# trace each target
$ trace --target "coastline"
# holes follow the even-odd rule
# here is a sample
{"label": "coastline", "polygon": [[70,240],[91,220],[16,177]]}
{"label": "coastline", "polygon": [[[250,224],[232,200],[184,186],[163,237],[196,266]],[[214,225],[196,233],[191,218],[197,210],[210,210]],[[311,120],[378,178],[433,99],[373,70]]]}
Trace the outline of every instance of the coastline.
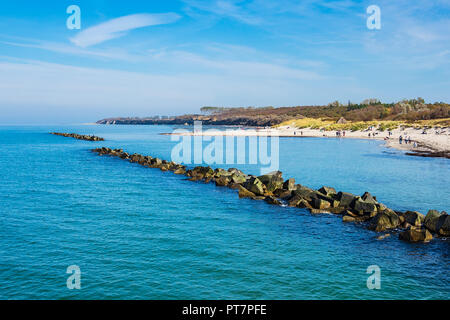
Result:
{"label": "coastline", "polygon": [[[450,158],[450,131],[445,129],[440,129],[437,131],[434,129],[412,128],[395,129],[390,131],[390,136],[388,131],[380,131],[375,129],[360,131],[345,131],[345,137],[342,132],[339,137],[335,131],[326,131],[317,129],[306,128],[302,129],[286,126],[275,128],[262,128],[227,130],[210,129],[199,132],[192,131],[183,133],[168,133],[164,135],[214,136],[269,136],[286,137],[305,138],[310,137],[347,139],[345,138],[376,140],[385,141],[385,147],[406,151],[408,155],[412,155],[428,157],[441,157]],[[408,137],[408,143],[404,142],[406,137]],[[400,135],[403,139],[400,143]]]}

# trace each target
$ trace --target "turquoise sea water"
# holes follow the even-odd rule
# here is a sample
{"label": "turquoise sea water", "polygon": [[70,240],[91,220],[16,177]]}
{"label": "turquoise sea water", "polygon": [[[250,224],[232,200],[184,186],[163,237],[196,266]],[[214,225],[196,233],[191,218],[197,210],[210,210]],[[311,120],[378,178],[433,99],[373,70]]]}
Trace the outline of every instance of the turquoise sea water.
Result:
{"label": "turquoise sea water", "polygon": [[[354,224],[343,224],[339,216],[327,215],[313,216],[305,210],[267,205],[264,201],[239,199],[235,191],[209,184],[189,182],[184,177],[111,158],[98,156],[88,151],[97,146],[119,147],[125,150],[170,159],[172,147],[177,143],[157,133],[173,131],[171,126],[84,126],[54,127],[0,127],[0,299],[450,299],[450,241],[436,240],[426,244],[411,244],[400,241],[394,236],[383,241],[376,241],[377,234]],[[398,151],[385,148],[380,141],[301,138],[281,138],[280,143],[280,169],[286,177],[295,177],[298,183],[317,188],[324,185],[359,194],[368,191],[391,208],[401,210],[416,210],[426,213],[428,209],[450,210],[450,160],[409,157]],[[93,143],[49,135],[49,131],[72,132],[100,135],[108,141]],[[81,270],[81,290],[69,290],[66,286],[66,268],[77,264]],[[368,290],[366,269],[370,264],[381,267],[381,290]],[[259,168],[253,165],[233,165],[250,173],[259,174]]]}

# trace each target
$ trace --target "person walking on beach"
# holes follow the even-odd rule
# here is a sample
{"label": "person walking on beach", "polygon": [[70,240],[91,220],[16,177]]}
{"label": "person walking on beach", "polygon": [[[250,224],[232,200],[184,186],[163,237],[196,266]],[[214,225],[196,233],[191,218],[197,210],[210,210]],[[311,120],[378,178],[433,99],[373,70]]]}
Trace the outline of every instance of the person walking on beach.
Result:
{"label": "person walking on beach", "polygon": [[403,138],[400,134],[399,139],[399,143],[402,144]]}

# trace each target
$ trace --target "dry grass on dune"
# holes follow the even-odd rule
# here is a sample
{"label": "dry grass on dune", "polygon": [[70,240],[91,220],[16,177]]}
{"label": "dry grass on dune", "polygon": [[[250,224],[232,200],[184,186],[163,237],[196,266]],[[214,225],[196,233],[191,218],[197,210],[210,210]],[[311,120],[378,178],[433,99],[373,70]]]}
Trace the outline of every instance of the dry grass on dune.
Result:
{"label": "dry grass on dune", "polygon": [[334,120],[307,118],[302,118],[300,119],[286,121],[276,126],[277,127],[281,127],[286,126],[295,127],[300,129],[304,129],[308,128],[313,129],[322,129],[326,131],[337,131],[341,130],[352,131],[363,131],[372,126],[381,131],[393,130],[401,127],[410,128],[434,128],[450,127],[450,118],[442,119],[407,121],[390,121],[392,120],[366,121],[348,122],[344,124],[338,124]]}

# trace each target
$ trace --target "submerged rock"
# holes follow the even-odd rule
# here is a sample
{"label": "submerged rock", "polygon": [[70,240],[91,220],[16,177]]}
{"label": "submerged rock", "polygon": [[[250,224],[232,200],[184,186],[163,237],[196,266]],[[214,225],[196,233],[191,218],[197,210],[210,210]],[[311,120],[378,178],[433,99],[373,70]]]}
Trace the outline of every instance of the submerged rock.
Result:
{"label": "submerged rock", "polygon": [[278,200],[272,196],[267,196],[265,199],[266,202],[273,205],[281,205],[282,203]]}
{"label": "submerged rock", "polygon": [[356,218],[348,215],[345,215],[343,218],[343,222],[345,223],[352,222],[356,222]]}
{"label": "submerged rock", "polygon": [[309,213],[314,214],[328,214],[331,213],[327,210],[323,209],[316,209],[312,208],[308,210],[311,212]]}
{"label": "submerged rock", "polygon": [[378,236],[377,239],[378,240],[383,240],[391,236],[391,234],[383,234],[385,235]]}

